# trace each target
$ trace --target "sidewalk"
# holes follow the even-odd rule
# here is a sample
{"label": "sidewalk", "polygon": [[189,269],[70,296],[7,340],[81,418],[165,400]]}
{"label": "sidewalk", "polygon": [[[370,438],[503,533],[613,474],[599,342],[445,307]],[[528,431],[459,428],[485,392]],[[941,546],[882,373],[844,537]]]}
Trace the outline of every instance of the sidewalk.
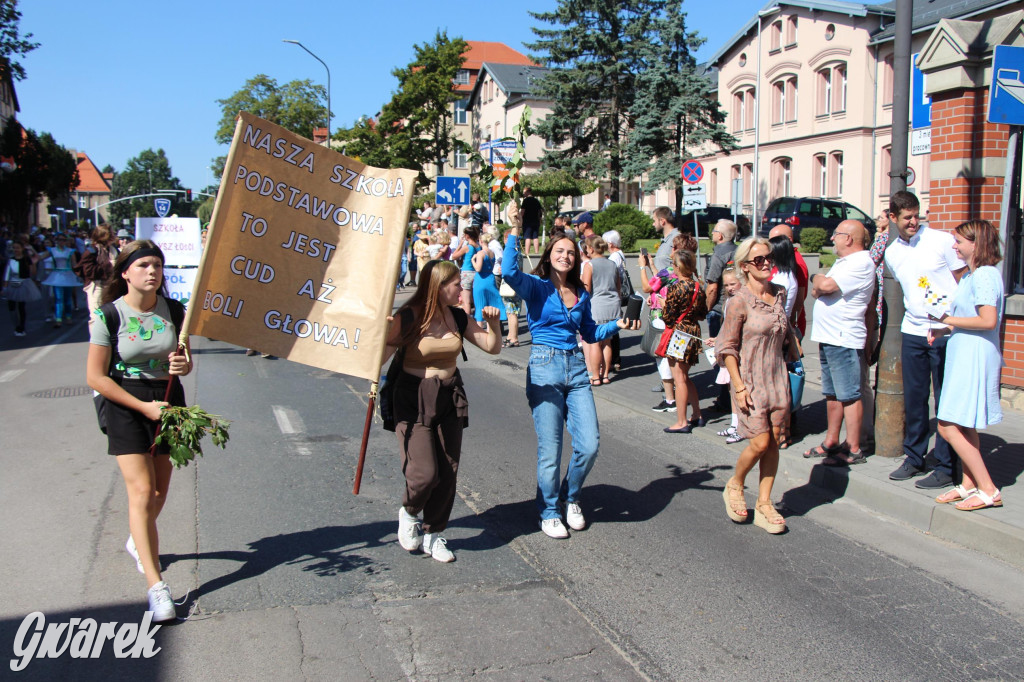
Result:
{"label": "sidewalk", "polygon": [[[933,535],[1024,568],[1024,499],[1015,495],[1024,465],[1024,413],[1004,407],[1003,422],[981,433],[981,444],[987,466],[1002,494],[1005,507],[966,513],[933,501],[938,492],[915,488],[914,481],[891,482],[887,476],[902,460],[871,455],[865,463],[848,468],[824,467],[818,459],[803,459],[802,453],[821,442],[826,427],[825,404],[820,391],[820,368],[817,345],[807,340],[804,345],[807,382],[794,433],[794,445],[782,451],[775,498],[786,502],[785,490],[810,484],[827,491],[832,499],[844,498]],[[663,396],[650,390],[661,383],[650,359],[640,349],[641,332],[627,332],[622,335],[622,371],[612,375],[612,384],[594,388],[595,398],[616,404],[651,419],[658,425],[651,430],[660,437],[660,426],[674,423],[675,415],[650,410]],[[712,383],[718,368],[712,371],[704,359],[690,374],[697,386],[709,424],[680,439],[680,447],[686,447],[685,438],[698,438],[721,444],[722,464],[732,465],[746,443],[727,445],[715,434],[729,425],[729,416],[708,410],[719,388]],[[525,372],[531,347],[524,315],[520,317],[519,348],[503,348],[498,360],[503,364],[516,366]],[[469,345],[471,357],[488,363],[489,357]]]}

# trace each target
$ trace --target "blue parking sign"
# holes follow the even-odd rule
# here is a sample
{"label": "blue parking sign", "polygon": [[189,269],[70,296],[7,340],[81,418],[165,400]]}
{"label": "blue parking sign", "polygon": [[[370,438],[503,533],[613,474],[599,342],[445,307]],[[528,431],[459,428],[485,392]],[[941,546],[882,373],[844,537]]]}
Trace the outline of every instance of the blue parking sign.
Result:
{"label": "blue parking sign", "polygon": [[1024,125],[1024,47],[1017,47],[1006,45],[997,45],[994,52],[987,121],[994,123],[1014,125]]}

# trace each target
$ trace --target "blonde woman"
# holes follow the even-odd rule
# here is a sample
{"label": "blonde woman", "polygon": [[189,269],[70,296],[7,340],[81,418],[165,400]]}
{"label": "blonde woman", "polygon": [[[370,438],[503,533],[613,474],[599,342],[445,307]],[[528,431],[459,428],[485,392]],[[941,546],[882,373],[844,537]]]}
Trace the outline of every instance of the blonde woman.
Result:
{"label": "blonde woman", "polygon": [[733,391],[733,407],[739,414],[737,433],[750,441],[738,459],[734,473],[723,490],[727,514],[734,522],[743,523],[749,518],[743,492],[745,479],[756,463],[759,467],[760,477],[754,513],[754,524],[773,534],[785,532],[785,521],[772,504],[771,494],[779,462],[779,442],[791,408],[790,389],[786,361],[799,359],[799,345],[785,309],[786,290],[770,281],[774,261],[770,241],[755,236],[742,242],[735,253],[736,273],[742,285],[729,304],[722,328],[716,340],[717,361],[728,369]]}

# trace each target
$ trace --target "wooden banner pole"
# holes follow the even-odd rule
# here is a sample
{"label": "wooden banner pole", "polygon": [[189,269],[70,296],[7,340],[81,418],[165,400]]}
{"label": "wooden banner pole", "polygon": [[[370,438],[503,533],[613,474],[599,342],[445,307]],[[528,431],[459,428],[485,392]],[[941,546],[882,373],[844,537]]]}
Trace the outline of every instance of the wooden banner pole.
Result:
{"label": "wooden banner pole", "polygon": [[371,386],[368,402],[367,410],[361,442],[354,482],[353,494],[358,496],[359,492],[370,430],[373,418],[378,386],[378,382],[373,382]]}

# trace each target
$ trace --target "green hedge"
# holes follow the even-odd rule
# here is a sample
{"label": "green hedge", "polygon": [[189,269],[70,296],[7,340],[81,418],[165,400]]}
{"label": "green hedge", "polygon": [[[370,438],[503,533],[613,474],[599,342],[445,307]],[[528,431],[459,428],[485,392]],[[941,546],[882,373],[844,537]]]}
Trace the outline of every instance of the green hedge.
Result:
{"label": "green hedge", "polygon": [[629,252],[634,248],[636,240],[654,238],[658,236],[650,216],[630,205],[614,203],[607,208],[598,213],[594,217],[594,229],[596,233],[601,234],[613,229],[619,231],[622,238],[622,249]]}
{"label": "green hedge", "polygon": [[801,229],[800,238],[800,250],[805,253],[821,253],[823,247],[826,241],[826,232],[823,228],[811,227]]}

